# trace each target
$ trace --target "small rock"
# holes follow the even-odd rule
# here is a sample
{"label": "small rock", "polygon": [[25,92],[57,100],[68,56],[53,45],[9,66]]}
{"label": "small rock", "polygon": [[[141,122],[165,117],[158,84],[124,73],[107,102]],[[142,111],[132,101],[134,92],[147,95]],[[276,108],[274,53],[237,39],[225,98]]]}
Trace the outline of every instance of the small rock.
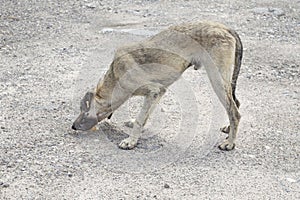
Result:
{"label": "small rock", "polygon": [[87,3],[85,6],[88,8],[93,9],[97,7],[97,2],[90,2],[92,3]]}
{"label": "small rock", "polygon": [[104,34],[106,33],[110,33],[114,32],[114,29],[110,28],[103,28],[100,32]]}
{"label": "small rock", "polygon": [[8,165],[7,163],[7,168],[13,168],[15,166],[13,164],[9,163]]}
{"label": "small rock", "polygon": [[265,147],[266,150],[270,150],[272,148],[268,146],[265,146]]}
{"label": "small rock", "polygon": [[249,154],[248,154],[245,154],[246,157],[249,157],[253,159],[257,156]]}
{"label": "small rock", "polygon": [[165,188],[167,189],[171,187],[166,183],[164,185],[164,189]]}
{"label": "small rock", "polygon": [[287,181],[293,183],[297,182],[297,180],[290,178],[286,178]]}
{"label": "small rock", "polygon": [[3,183],[2,186],[4,188],[8,188],[10,185],[7,183]]}
{"label": "small rock", "polygon": [[269,8],[269,12],[270,12],[278,17],[285,15],[285,13],[282,9],[278,8]]}
{"label": "small rock", "polygon": [[5,127],[3,126],[1,126],[1,129],[5,129]]}

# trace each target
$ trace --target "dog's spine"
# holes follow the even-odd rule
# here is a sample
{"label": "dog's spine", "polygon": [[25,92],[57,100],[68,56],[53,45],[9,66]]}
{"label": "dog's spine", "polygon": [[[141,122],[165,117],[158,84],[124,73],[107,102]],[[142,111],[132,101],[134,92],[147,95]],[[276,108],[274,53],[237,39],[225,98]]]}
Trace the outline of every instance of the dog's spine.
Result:
{"label": "dog's spine", "polygon": [[232,92],[233,98],[236,103],[237,107],[241,106],[235,95],[236,86],[238,77],[240,71],[243,54],[243,46],[240,38],[238,34],[233,30],[229,30],[229,33],[234,37],[236,41],[235,54],[235,58],[234,69],[233,73],[231,87],[232,85]]}

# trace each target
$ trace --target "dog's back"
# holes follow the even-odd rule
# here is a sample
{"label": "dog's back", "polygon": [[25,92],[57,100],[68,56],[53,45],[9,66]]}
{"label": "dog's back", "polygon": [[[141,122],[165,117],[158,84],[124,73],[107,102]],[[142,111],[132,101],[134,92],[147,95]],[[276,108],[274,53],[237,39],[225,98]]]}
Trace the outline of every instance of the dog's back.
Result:
{"label": "dog's back", "polygon": [[232,30],[222,24],[208,21],[199,21],[201,22],[179,24],[181,25],[172,26],[156,35],[153,36],[147,40],[134,44],[121,47],[117,50],[114,61],[118,61],[120,58],[131,59],[137,64],[158,63],[167,65],[178,69],[181,73],[190,66],[196,64],[201,65],[200,57],[210,53],[215,48],[226,47],[234,49],[236,38],[231,32]]}

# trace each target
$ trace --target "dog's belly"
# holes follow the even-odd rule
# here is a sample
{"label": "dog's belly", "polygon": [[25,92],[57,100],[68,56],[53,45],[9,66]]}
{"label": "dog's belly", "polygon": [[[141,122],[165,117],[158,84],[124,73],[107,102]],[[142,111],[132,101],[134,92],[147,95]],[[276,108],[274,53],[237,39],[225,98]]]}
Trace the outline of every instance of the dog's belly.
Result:
{"label": "dog's belly", "polygon": [[121,87],[129,91],[135,95],[146,95],[149,91],[148,87],[155,87],[166,88],[176,81],[180,77],[184,70],[179,70],[171,66],[156,63],[147,64],[139,65],[139,67],[133,68],[128,71],[122,77],[119,81]]}

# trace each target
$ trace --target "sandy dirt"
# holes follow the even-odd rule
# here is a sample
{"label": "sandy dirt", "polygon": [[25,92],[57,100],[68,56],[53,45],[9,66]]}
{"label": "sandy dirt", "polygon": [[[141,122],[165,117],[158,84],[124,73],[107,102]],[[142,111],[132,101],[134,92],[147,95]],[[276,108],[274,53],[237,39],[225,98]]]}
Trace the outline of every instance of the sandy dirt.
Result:
{"label": "sandy dirt", "polygon": [[[231,1],[227,0],[206,1],[186,0],[161,1],[157,0],[107,1],[82,1],[64,0],[30,1],[0,0],[0,192],[0,199],[273,199],[300,199],[300,74],[299,60],[300,46],[300,1],[294,0]],[[120,150],[116,145],[131,132],[123,123],[137,114],[141,104],[142,98],[133,98],[118,110],[111,120],[99,124],[99,131],[75,133],[69,128],[79,113],[79,101],[86,91],[93,89],[112,61],[115,49],[119,46],[144,39],[171,25],[204,19],[218,21],[230,26],[239,33],[244,45],[244,58],[237,88],[237,95],[242,104],[240,110],[242,115],[236,149],[229,152],[220,151],[216,146],[227,136],[219,132],[219,128],[226,124],[226,115],[212,91],[204,70],[187,70],[179,81],[172,85],[157,107],[147,125],[136,149],[129,151]]]}

